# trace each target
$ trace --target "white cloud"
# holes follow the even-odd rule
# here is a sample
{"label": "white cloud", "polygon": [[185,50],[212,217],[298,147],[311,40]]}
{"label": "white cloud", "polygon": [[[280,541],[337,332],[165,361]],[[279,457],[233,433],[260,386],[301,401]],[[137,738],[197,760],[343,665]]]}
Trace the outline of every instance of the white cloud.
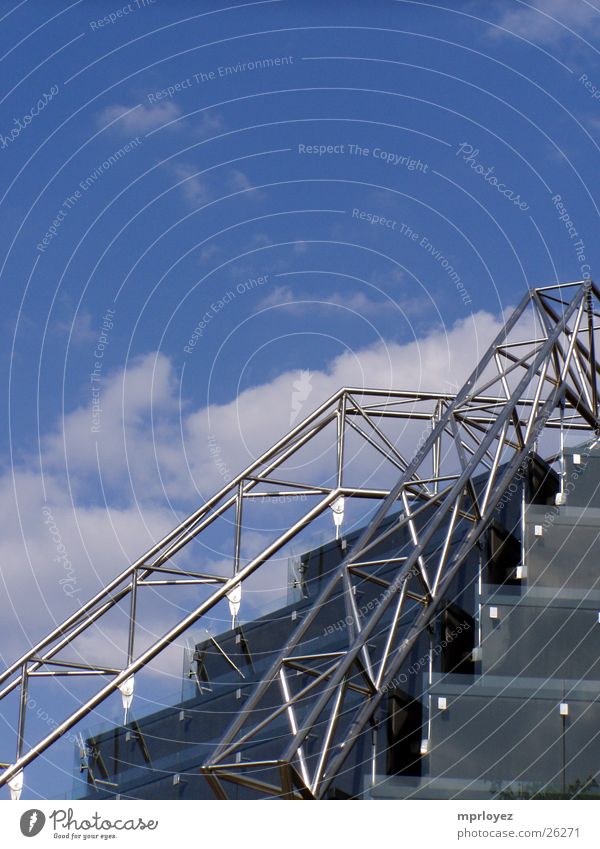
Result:
{"label": "white cloud", "polygon": [[258,201],[264,199],[264,193],[256,188],[247,174],[238,169],[232,169],[229,174],[227,180],[228,189],[232,192],[243,192],[244,196],[254,201]]}
{"label": "white cloud", "polygon": [[[261,198],[261,193],[256,191],[250,191],[253,187],[251,180],[245,173],[235,169],[226,169],[222,171],[201,174],[199,167],[189,162],[184,161],[169,166],[169,170],[176,178],[180,184],[180,188],[189,204],[193,207],[207,203],[215,198],[237,193],[244,193],[242,197],[249,197],[256,201]],[[258,243],[262,244],[259,238]]]}
{"label": "white cloud", "polygon": [[70,337],[70,342],[75,345],[92,343],[97,339],[99,330],[93,326],[92,317],[89,312],[79,312],[69,321],[58,322],[54,329],[61,335],[66,335]]}
{"label": "white cloud", "polygon": [[206,178],[198,174],[198,169],[194,166],[187,163],[176,163],[171,169],[177,180],[180,184],[180,188],[189,204],[194,207],[207,203],[212,199],[213,195]]}
{"label": "white cloud", "polygon": [[233,169],[229,177],[228,181],[232,191],[247,191],[253,188],[252,180],[243,172],[237,169]]}
{"label": "white cloud", "polygon": [[[534,0],[528,4],[512,4],[509,10],[503,5],[504,10],[497,22],[499,26],[528,40],[542,44],[555,44],[562,39],[571,35],[569,30],[573,30],[588,39],[591,32],[596,32],[600,24],[600,9],[586,0]],[[505,34],[494,27],[491,34],[500,35]]]}
{"label": "white cloud", "polygon": [[202,138],[215,135],[224,130],[226,125],[222,115],[215,112],[203,112],[199,117],[196,115],[191,118],[192,126],[197,134]]}
{"label": "white cloud", "polygon": [[[114,104],[105,108],[98,114],[96,119],[99,126],[103,128],[111,124],[111,129],[127,135],[150,132],[168,126],[169,129],[179,130],[183,129],[185,115],[179,105],[172,100],[168,100],[155,104]],[[214,112],[204,112],[200,115],[193,115],[186,126],[190,129],[195,137],[203,139],[216,135],[225,128],[225,123],[221,114]]]}
{"label": "white cloud", "polygon": [[260,301],[258,308],[262,309],[274,306],[289,306],[290,308],[296,305],[295,300],[294,293],[291,287],[287,285],[280,285],[273,287],[269,294]]}
{"label": "white cloud", "polygon": [[[158,353],[132,360],[126,369],[102,377],[98,384],[100,413],[96,415],[92,407],[93,398],[90,386],[89,401],[65,416],[61,428],[47,434],[42,443],[42,454],[45,468],[50,474],[68,477],[76,497],[89,499],[103,489],[112,497],[118,496],[118,503],[135,503],[142,492],[142,502],[163,497],[163,488],[172,489],[174,484],[167,469],[179,476],[178,465],[182,459],[179,453],[172,455],[173,437],[178,432],[180,409],[177,383],[172,363],[163,355]],[[160,474],[167,477],[161,481]]]}
{"label": "white cloud", "polygon": [[[94,432],[91,400],[64,416],[61,427],[48,433],[41,444],[45,473],[62,480],[67,474],[75,498],[90,502],[101,487],[118,505],[157,505],[169,498],[193,502],[198,496],[207,497],[223,482],[223,466],[232,476],[289,429],[294,381],[298,381],[298,370],[281,373],[271,381],[244,390],[234,400],[193,409],[181,398],[177,375],[173,362],[161,352],[134,359],[126,369],[105,376],[101,384],[99,428]],[[343,353],[330,361],[324,369],[311,370],[311,392],[302,409],[302,418],[343,385],[435,389],[462,381],[500,327],[499,319],[482,312],[454,324],[446,330],[438,327],[422,338],[409,343],[384,343]],[[208,446],[211,435],[217,435],[220,454],[218,464]]]}
{"label": "white cloud", "polygon": [[216,256],[221,253],[222,253],[222,249],[214,244],[209,244],[203,248],[200,252],[199,257],[200,262],[204,263],[208,263]]}
{"label": "white cloud", "polygon": [[67,487],[58,475],[46,475],[43,482],[33,466],[0,478],[0,555],[3,579],[1,640],[3,659],[9,662],[22,652],[24,646],[44,635],[49,629],[76,610],[82,603],[154,542],[157,535],[165,533],[174,522],[167,507],[153,508],[146,506],[143,512],[134,505],[123,508],[72,502]]}
{"label": "white cloud", "polygon": [[305,293],[301,298],[297,298],[290,286],[284,285],[275,287],[259,304],[259,309],[275,306],[280,306],[298,313],[312,313],[316,310],[330,310],[331,306],[339,307],[359,315],[376,315],[390,311],[395,306],[390,300],[382,298],[370,298],[363,292],[352,293],[347,295],[341,292],[330,292],[312,297]]}
{"label": "white cloud", "polygon": [[115,130],[131,135],[139,133],[144,133],[157,128],[181,116],[181,109],[172,101],[151,105],[139,104],[135,106],[128,106],[117,104],[105,108],[98,117],[98,124],[103,127],[111,123]]}
{"label": "white cloud", "polygon": [[[497,319],[486,313],[481,313],[458,322],[446,332],[438,328],[422,339],[408,344],[379,344],[369,348],[349,352],[336,357],[325,369],[311,371],[311,392],[302,409],[302,418],[342,386],[374,386],[383,388],[442,389],[463,381],[501,326]],[[271,382],[245,390],[234,400],[228,403],[212,405],[189,413],[184,421],[184,432],[191,471],[198,485],[209,480],[220,480],[214,459],[206,451],[210,434],[218,435],[219,460],[231,473],[241,469],[289,429],[294,382],[298,380],[298,371],[282,373]]]}

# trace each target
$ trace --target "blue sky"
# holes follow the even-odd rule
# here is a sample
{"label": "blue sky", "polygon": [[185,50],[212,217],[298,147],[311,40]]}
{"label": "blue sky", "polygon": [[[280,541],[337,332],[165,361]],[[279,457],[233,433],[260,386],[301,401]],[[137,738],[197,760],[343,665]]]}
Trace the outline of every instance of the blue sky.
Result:
{"label": "blue sky", "polygon": [[[0,437],[1,553],[5,618],[0,652],[6,663],[146,547],[289,427],[295,381],[307,381],[301,413],[307,413],[342,384],[445,388],[460,380],[526,287],[593,276],[598,264],[598,138],[600,126],[600,13],[597,0],[423,3],[400,0],[272,0],[243,4],[182,0],[46,2],[0,2],[0,168],[3,416]],[[51,509],[77,578],[76,600],[62,591],[55,543],[44,522],[44,508]],[[31,796],[46,794],[42,778],[28,783]],[[217,433],[221,462],[209,449]]]}

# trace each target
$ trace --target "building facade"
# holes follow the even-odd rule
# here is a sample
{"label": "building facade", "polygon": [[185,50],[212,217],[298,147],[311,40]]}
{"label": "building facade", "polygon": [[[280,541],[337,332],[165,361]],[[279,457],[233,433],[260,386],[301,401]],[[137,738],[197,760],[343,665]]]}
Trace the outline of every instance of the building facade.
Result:
{"label": "building facade", "polygon": [[[329,792],[331,798],[395,799],[402,798],[600,798],[600,661],[598,651],[600,628],[600,590],[597,546],[600,529],[600,451],[592,444],[565,451],[560,475],[536,455],[531,455],[497,506],[496,517],[455,578],[429,632],[421,637],[385,695],[380,712],[360,738]],[[178,704],[87,738],[78,767],[74,794],[80,798],[192,799],[213,798],[201,767],[297,625],[318,598],[320,589],[359,533],[315,549],[290,562],[289,603],[283,608],[195,645],[184,668],[190,696]],[[408,529],[390,535],[372,556],[375,567],[356,592],[357,607],[375,608],[411,542]],[[347,637],[343,630],[353,625],[341,595],[323,604],[306,653],[335,653]],[[242,757],[264,759],[277,742],[271,725],[268,738],[254,739]],[[407,604],[399,628],[409,628],[418,604]],[[230,794],[236,799],[267,795],[240,786]],[[432,556],[445,543],[443,529],[429,542]],[[384,622],[372,639],[382,643],[389,637]],[[308,739],[304,754],[307,759],[319,759]],[[310,710],[309,696],[297,709]],[[282,712],[281,729],[289,720]]]}

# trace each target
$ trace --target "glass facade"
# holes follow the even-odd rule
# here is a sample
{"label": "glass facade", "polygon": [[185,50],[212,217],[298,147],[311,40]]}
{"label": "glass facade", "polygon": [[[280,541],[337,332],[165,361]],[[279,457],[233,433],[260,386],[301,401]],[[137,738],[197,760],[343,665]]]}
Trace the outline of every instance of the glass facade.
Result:
{"label": "glass facade", "polygon": [[[475,546],[453,582],[431,630],[421,637],[384,699],[372,727],[362,736],[331,789],[333,798],[454,798],[599,797],[600,657],[597,649],[600,633],[600,597],[597,538],[600,531],[600,454],[595,447],[566,450],[561,478],[536,456],[508,490],[481,545]],[[177,705],[90,737],[76,783],[76,795],[85,798],[213,798],[199,769],[291,633],[313,603],[325,581],[356,537],[348,537],[343,544],[335,541],[290,561],[289,604],[280,610],[197,644],[187,659],[187,698]],[[346,644],[347,618],[341,596],[322,606],[308,638],[311,652],[332,652]],[[400,566],[386,561],[411,549],[409,537],[396,531],[371,556],[383,560],[378,575],[389,579]],[[268,738],[255,740],[246,757],[278,755],[276,729],[270,726]],[[366,580],[357,591],[357,605],[371,610],[381,599],[382,588]],[[407,606],[399,632],[409,627],[420,605]],[[431,542],[431,553],[438,551],[444,537],[443,529]],[[308,761],[318,757],[309,738],[304,751]],[[385,621],[372,642],[381,644],[387,636]],[[287,728],[287,717],[281,715],[281,729]],[[311,709],[310,698],[298,711]],[[239,787],[238,799],[249,792]]]}

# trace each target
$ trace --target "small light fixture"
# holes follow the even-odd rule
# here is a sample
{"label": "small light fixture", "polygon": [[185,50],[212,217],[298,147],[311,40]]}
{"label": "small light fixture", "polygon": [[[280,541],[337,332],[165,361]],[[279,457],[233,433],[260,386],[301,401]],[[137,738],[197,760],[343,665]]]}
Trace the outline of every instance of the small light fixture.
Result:
{"label": "small light fixture", "polygon": [[573,463],[576,465],[581,465],[581,455],[578,453],[574,453],[573,456]]}
{"label": "small light fixture", "polygon": [[232,628],[234,628],[237,620],[241,604],[242,594],[242,590],[241,583],[237,583],[226,595],[229,605],[230,613],[232,620]]}
{"label": "small light fixture", "polygon": [[124,711],[127,713],[131,707],[134,691],[134,675],[132,675],[117,686],[122,696],[122,703]]}
{"label": "small light fixture", "polygon": [[560,715],[565,717],[569,715],[569,707],[568,703],[561,703],[560,706]]}
{"label": "small light fixture", "polygon": [[472,662],[478,662],[482,660],[482,651],[481,647],[475,647],[472,651],[471,656]]}
{"label": "small light fixture", "polygon": [[534,528],[534,535],[537,537],[541,537],[543,534],[543,526],[541,525],[535,525]]}
{"label": "small light fixture", "polygon": [[7,782],[9,787],[10,795],[12,801],[19,801],[20,799],[23,787],[23,770],[20,770]]}
{"label": "small light fixture", "polygon": [[447,701],[446,697],[442,696],[438,697],[438,708],[441,712],[447,709]]}
{"label": "small light fixture", "polygon": [[333,515],[334,524],[336,531],[336,538],[339,538],[340,529],[343,523],[345,504],[344,496],[340,496],[330,505]]}
{"label": "small light fixture", "polygon": [[429,750],[429,740],[427,739],[422,739],[420,749],[420,755],[424,755],[428,754]]}
{"label": "small light fixture", "polygon": [[494,620],[498,619],[498,608],[494,606],[493,606],[489,608],[489,613],[490,619]]}
{"label": "small light fixture", "polygon": [[516,572],[515,576],[517,580],[523,580],[526,576],[526,567],[522,566],[517,566],[516,568]]}

